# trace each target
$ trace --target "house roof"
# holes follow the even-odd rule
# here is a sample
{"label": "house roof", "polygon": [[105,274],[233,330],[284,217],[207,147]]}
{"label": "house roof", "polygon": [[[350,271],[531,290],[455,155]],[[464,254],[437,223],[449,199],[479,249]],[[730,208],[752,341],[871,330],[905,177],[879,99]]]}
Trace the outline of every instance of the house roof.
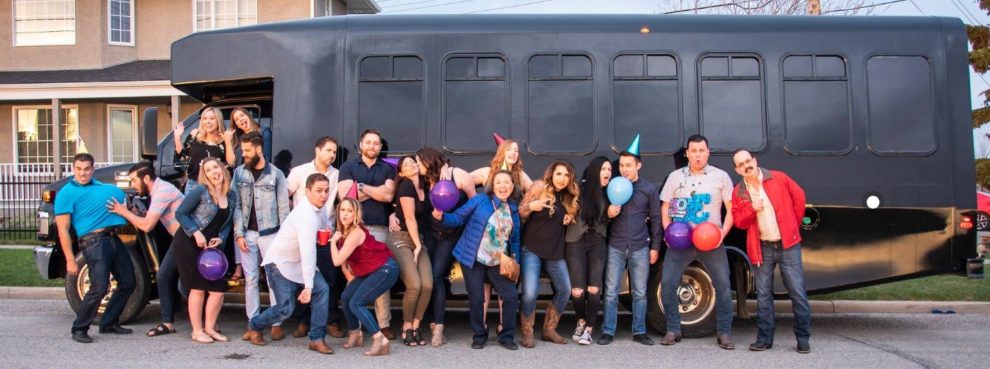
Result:
{"label": "house roof", "polygon": [[347,14],[376,14],[381,12],[381,8],[376,2],[375,0],[344,0],[347,8]]}
{"label": "house roof", "polygon": [[0,85],[11,84],[65,83],[92,82],[152,81],[170,80],[171,72],[171,64],[169,60],[139,60],[100,69],[70,70],[23,71],[0,72]]}

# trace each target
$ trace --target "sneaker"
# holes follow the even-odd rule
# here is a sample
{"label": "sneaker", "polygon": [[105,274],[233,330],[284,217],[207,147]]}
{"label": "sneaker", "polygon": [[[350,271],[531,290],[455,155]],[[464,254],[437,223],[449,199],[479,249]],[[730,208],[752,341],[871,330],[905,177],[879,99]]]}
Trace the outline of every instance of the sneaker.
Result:
{"label": "sneaker", "polygon": [[583,321],[578,321],[578,323],[571,337],[573,341],[579,341],[585,331],[586,325],[587,324]]}
{"label": "sneaker", "polygon": [[593,341],[591,329],[589,328],[584,330],[577,341],[578,345],[591,345]]}

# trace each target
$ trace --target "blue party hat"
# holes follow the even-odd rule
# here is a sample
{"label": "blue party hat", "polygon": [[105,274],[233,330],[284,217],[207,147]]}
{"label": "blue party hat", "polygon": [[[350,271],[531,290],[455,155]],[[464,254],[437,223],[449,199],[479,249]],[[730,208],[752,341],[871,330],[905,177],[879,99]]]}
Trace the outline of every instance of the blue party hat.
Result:
{"label": "blue party hat", "polygon": [[628,147],[626,151],[636,156],[640,156],[639,150],[640,140],[640,136],[641,135],[637,134],[630,145]]}

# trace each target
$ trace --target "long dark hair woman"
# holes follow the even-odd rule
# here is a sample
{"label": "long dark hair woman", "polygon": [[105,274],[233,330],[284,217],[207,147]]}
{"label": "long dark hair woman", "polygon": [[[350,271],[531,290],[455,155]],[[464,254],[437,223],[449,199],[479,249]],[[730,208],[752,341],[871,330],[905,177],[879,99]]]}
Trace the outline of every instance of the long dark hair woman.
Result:
{"label": "long dark hair woman", "polygon": [[549,277],[556,291],[552,303],[547,306],[541,340],[564,345],[567,341],[556,332],[560,317],[566,306],[571,286],[565,259],[565,236],[566,226],[573,222],[578,212],[578,201],[579,191],[575,178],[573,166],[567,160],[556,160],[546,169],[541,179],[532,185],[526,195],[520,208],[520,215],[527,220],[522,239],[522,300],[520,316],[521,323],[522,343],[524,347],[531,348],[535,346],[533,329],[535,317],[536,301],[540,280],[541,266],[545,266]]}
{"label": "long dark hair woman", "polygon": [[594,157],[584,171],[580,186],[579,211],[575,222],[567,227],[565,253],[571,284],[571,293],[573,305],[578,319],[572,338],[580,345],[591,345],[592,335],[602,305],[601,294],[604,272],[607,260],[607,227],[608,223],[607,210],[609,203],[605,194],[605,189],[612,176],[612,166],[607,157]]}
{"label": "long dark hair woman", "polygon": [[202,110],[200,114],[199,127],[191,131],[184,141],[180,138],[185,128],[181,121],[172,132],[177,156],[185,158],[188,163],[187,176],[184,190],[187,194],[197,182],[202,162],[207,158],[217,158],[226,169],[228,165],[226,151],[223,141],[223,115],[220,109],[216,107],[210,107]]}
{"label": "long dark hair woman", "polygon": [[[183,229],[175,233],[171,247],[182,285],[190,289],[188,305],[188,312],[192,328],[192,340],[202,343],[211,343],[215,341],[226,342],[230,340],[216,331],[216,323],[223,300],[223,293],[227,288],[227,280],[223,278],[214,281],[208,280],[201,275],[198,268],[198,255],[206,248],[225,248],[225,238],[232,226],[233,210],[237,205],[236,192],[231,189],[231,179],[226,167],[219,159],[210,157],[202,161],[202,169],[199,173],[199,185],[188,190],[186,195],[176,212],[176,217]],[[204,295],[209,292],[204,316]]]}
{"label": "long dark hair woman", "polygon": [[[429,226],[426,235],[429,255],[432,265],[433,290],[430,302],[432,307],[431,340],[431,346],[438,347],[446,343],[444,331],[447,289],[453,258],[452,254],[454,246],[462,234],[462,227],[446,227],[434,218],[429,217]],[[474,181],[470,173],[460,168],[453,166],[445,156],[435,149],[427,147],[417,151],[415,156],[420,169],[421,176],[425,179],[427,191],[432,191],[435,185],[442,180],[451,180],[458,189],[458,200],[454,207],[459,208],[476,195],[476,191]],[[427,200],[427,204],[432,211],[433,206],[431,202]]]}
{"label": "long dark hair woman", "polygon": [[230,114],[230,126],[223,136],[226,155],[226,160],[232,167],[236,167],[242,164],[243,160],[241,146],[241,137],[250,132],[257,132],[262,136],[264,141],[262,153],[266,161],[272,162],[271,128],[267,127],[262,127],[244,107],[237,107],[232,110]]}
{"label": "long dark hair woman", "polygon": [[493,183],[485,192],[472,198],[464,205],[452,213],[444,213],[438,210],[433,211],[434,218],[441,221],[443,225],[451,227],[465,226],[463,235],[457,242],[452,254],[461,265],[469,298],[470,320],[473,333],[472,348],[483,349],[488,339],[488,331],[483,318],[487,310],[484,304],[485,282],[490,282],[503,300],[502,313],[503,328],[499,334],[499,342],[505,349],[518,350],[513,337],[515,329],[515,315],[517,311],[518,299],[515,282],[500,274],[501,256],[506,255],[518,261],[520,256],[520,223],[517,205],[512,198],[518,196],[511,172],[501,170],[493,174]]}
{"label": "long dark hair woman", "polygon": [[399,231],[389,231],[387,243],[399,265],[400,277],[406,287],[402,299],[403,322],[402,335],[403,343],[407,346],[419,346],[427,344],[420,330],[420,324],[428,306],[433,286],[432,270],[429,257],[423,246],[424,242],[422,237],[427,209],[428,194],[425,190],[426,184],[420,175],[421,171],[414,156],[405,156],[399,159],[396,181],[395,207],[400,226]]}

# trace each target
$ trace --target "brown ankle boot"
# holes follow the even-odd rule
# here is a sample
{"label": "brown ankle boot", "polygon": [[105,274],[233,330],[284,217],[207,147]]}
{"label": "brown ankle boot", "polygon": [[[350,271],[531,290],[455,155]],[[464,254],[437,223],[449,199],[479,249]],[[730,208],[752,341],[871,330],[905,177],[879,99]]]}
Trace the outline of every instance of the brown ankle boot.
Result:
{"label": "brown ankle boot", "polygon": [[363,347],[363,332],[359,329],[349,331],[348,336],[347,342],[342,346],[346,349],[349,349],[357,347]]}
{"label": "brown ankle boot", "polygon": [[341,329],[337,324],[328,324],[327,327],[327,334],[332,337],[337,338],[344,338],[347,334],[345,330]]}
{"label": "brown ankle boot", "polygon": [[275,341],[283,340],[284,336],[284,332],[280,326],[272,326],[271,329],[271,339]]}
{"label": "brown ankle boot", "polygon": [[315,351],[322,354],[333,354],[332,348],[328,345],[322,340],[311,341],[308,346],[309,350]]}
{"label": "brown ankle boot", "polygon": [[265,341],[261,331],[249,330],[247,334],[249,342],[255,345],[262,346],[266,345],[266,341]]}
{"label": "brown ankle boot", "polygon": [[291,334],[295,338],[299,338],[304,337],[308,335],[309,328],[307,324],[300,323],[297,327],[297,329]]}
{"label": "brown ankle boot", "polygon": [[383,356],[389,354],[389,341],[383,334],[379,334],[374,336],[373,335],[372,344],[369,350],[365,352],[365,356]]}
{"label": "brown ankle boot", "polygon": [[241,339],[245,341],[249,341],[251,336],[251,331],[250,324],[249,323],[248,326],[246,330],[241,337]]}
{"label": "brown ankle boot", "polygon": [[528,315],[520,314],[521,328],[520,326],[521,336],[521,345],[526,348],[531,348],[535,347],[534,329],[535,313]]}
{"label": "brown ankle boot", "polygon": [[551,342],[558,344],[566,344],[566,340],[558,334],[556,330],[559,323],[560,315],[553,304],[548,305],[543,327],[541,334],[541,340]]}

